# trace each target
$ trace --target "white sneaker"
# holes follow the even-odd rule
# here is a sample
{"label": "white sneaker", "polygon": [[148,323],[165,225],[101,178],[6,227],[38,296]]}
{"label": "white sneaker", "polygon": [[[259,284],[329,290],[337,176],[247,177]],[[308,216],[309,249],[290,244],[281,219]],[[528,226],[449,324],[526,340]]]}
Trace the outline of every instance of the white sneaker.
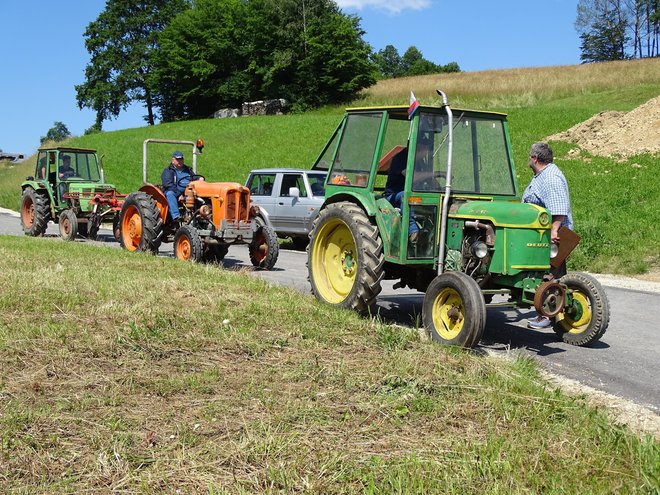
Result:
{"label": "white sneaker", "polygon": [[538,316],[528,320],[527,327],[531,329],[540,329],[549,328],[552,324],[549,318],[542,316]]}

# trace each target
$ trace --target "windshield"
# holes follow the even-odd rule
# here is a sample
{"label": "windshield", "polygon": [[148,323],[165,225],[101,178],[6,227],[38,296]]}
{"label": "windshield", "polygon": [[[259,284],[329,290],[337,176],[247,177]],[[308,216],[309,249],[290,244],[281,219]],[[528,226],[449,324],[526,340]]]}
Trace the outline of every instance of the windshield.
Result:
{"label": "windshield", "polygon": [[64,151],[59,153],[58,174],[61,180],[77,179],[81,179],[95,182],[100,180],[99,168],[95,154],[88,152]]}
{"label": "windshield", "polygon": [[[515,195],[515,189],[511,163],[507,145],[503,119],[481,115],[472,115],[468,112],[454,113],[452,180],[452,193],[473,193],[493,195]],[[413,181],[413,191],[425,191],[442,192],[446,183],[448,137],[447,114],[420,113]]]}

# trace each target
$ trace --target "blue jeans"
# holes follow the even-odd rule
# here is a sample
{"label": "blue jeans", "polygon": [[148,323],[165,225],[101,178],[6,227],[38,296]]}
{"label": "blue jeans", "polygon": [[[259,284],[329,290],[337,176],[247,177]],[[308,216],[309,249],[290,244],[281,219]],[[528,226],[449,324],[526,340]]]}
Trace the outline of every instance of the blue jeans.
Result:
{"label": "blue jeans", "polygon": [[179,195],[176,191],[169,190],[165,192],[165,193],[168,204],[170,216],[171,216],[172,220],[176,220],[180,218],[178,199]]}
{"label": "blue jeans", "polygon": [[[400,192],[392,194],[387,198],[394,207],[402,210],[402,203],[404,191],[400,191]],[[417,224],[414,219],[414,210],[411,206],[409,209],[409,229],[408,234],[419,231]]]}

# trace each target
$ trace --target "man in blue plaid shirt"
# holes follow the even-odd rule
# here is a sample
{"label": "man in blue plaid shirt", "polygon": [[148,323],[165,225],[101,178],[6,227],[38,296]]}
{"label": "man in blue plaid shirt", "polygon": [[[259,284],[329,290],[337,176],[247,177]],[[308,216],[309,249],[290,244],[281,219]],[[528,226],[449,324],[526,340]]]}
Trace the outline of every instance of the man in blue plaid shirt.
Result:
{"label": "man in blue plaid shirt", "polygon": [[[553,162],[553,151],[547,143],[540,142],[532,145],[530,150],[529,165],[534,173],[534,177],[523,193],[522,201],[526,203],[532,203],[548,209],[552,217],[551,242],[556,243],[560,241],[558,231],[563,225],[573,230],[573,221],[567,182],[563,173]],[[529,321],[528,326],[532,328],[544,328],[551,325],[550,319],[538,317]],[[562,265],[556,268],[552,267],[551,272],[557,279],[566,274],[566,265],[565,260]]]}

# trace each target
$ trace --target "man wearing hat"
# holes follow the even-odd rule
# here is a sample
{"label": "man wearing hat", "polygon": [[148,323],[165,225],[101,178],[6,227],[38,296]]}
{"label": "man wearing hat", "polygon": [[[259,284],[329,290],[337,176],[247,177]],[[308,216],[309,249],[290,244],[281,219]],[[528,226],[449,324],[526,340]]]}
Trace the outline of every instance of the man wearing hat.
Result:
{"label": "man wearing hat", "polygon": [[188,184],[194,179],[195,175],[190,167],[184,164],[184,156],[182,152],[177,150],[173,154],[170,164],[163,170],[161,177],[162,188],[166,196],[168,203],[170,215],[172,220],[176,221],[180,220],[179,201],[183,201],[183,194]]}

